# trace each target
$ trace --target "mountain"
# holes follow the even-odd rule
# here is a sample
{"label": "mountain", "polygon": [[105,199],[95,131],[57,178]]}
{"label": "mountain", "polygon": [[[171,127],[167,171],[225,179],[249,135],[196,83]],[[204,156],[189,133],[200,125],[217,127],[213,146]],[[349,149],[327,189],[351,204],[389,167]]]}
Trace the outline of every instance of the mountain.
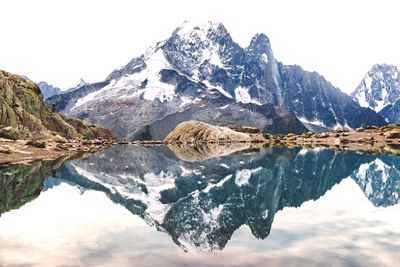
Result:
{"label": "mountain", "polygon": [[375,64],[365,76],[357,88],[353,91],[351,95],[355,101],[357,101],[361,106],[370,108],[377,112],[389,123],[396,123],[400,122],[399,116],[400,114],[400,69],[396,66],[384,64]]}
{"label": "mountain", "polygon": [[42,94],[44,98],[45,99],[49,98],[55,95],[58,95],[63,93],[63,91],[59,88],[47,83],[47,82],[42,81],[38,83],[37,82],[38,87],[39,87]]}
{"label": "mountain", "polygon": [[102,127],[78,120],[69,118],[54,111],[52,107],[44,102],[39,87],[35,84],[24,79],[20,76],[3,71],[0,71],[0,136],[12,139],[29,139],[33,138],[40,139],[46,139],[55,133],[70,139],[86,137],[87,138],[113,138],[112,133]]}
{"label": "mountain", "polygon": [[[385,161],[389,172],[395,171],[399,162],[397,157],[390,156],[386,159],[373,155],[350,152],[338,152],[328,149],[307,149],[278,147],[259,149],[249,149],[229,155],[213,157],[201,157],[200,161],[193,160],[183,161],[178,158],[166,147],[118,146],[93,156],[77,161],[67,162],[53,177],[78,186],[82,190],[96,190],[104,192],[111,200],[125,207],[131,212],[140,216],[152,227],[163,232],[167,232],[175,243],[185,249],[196,250],[206,250],[223,249],[235,231],[243,225],[248,225],[254,237],[263,239],[268,236],[272,228],[275,214],[286,207],[299,207],[306,201],[318,199],[335,185],[350,176],[358,183],[361,189],[371,202],[377,206],[388,206],[398,204],[400,175],[388,176],[378,168],[374,167],[374,162]],[[201,146],[192,148],[198,151],[212,151]],[[372,190],[364,184],[372,184]]]}
{"label": "mountain", "polygon": [[[47,83],[47,82],[42,81],[37,83],[38,87],[39,87],[42,94],[45,100],[53,96],[55,96],[66,93],[71,92],[82,87],[86,85],[88,85],[88,83],[81,78],[80,79],[79,83],[75,86],[68,89],[64,91],[59,88]],[[34,82],[32,81],[28,79],[29,81]],[[22,77],[25,78],[26,80],[26,77]]]}
{"label": "mountain", "polygon": [[[112,72],[103,83],[80,89],[73,92],[49,99],[49,103],[55,103],[60,112],[103,125],[114,131],[118,136],[130,139],[155,138],[153,129],[162,129],[161,125],[169,125],[171,129],[184,120],[199,120],[221,126],[233,123],[261,128],[264,132],[279,133],[300,133],[307,130],[300,124],[299,119],[310,129],[356,128],[361,126],[385,124],[384,120],[372,110],[361,107],[348,96],[333,86],[321,76],[314,72],[306,72],[298,66],[286,66],[276,60],[273,54],[270,42],[266,35],[258,34],[253,37],[248,47],[244,48],[235,43],[226,29],[221,23],[208,22],[196,24],[185,22],[181,27],[177,28],[167,40],[158,43],[139,57],[133,59],[126,65]],[[166,137],[164,133],[158,135],[162,138]]]}

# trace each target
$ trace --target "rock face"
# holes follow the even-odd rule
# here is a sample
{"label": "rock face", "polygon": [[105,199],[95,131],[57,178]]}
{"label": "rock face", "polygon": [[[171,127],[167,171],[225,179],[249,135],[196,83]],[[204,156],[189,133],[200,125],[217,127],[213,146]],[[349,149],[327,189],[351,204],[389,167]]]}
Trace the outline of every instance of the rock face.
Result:
{"label": "rock face", "polygon": [[265,132],[278,133],[300,133],[306,131],[298,119],[310,128],[328,130],[336,128],[355,128],[368,125],[380,125],[385,124],[384,120],[373,111],[361,107],[349,97],[333,86],[321,76],[316,73],[307,72],[297,66],[286,66],[278,62],[274,57],[268,37],[263,34],[257,34],[251,41],[249,47],[243,48],[235,43],[226,29],[222,24],[209,22],[197,24],[186,22],[172,33],[171,37],[150,48],[141,56],[133,59],[126,65],[114,71],[101,83],[86,86],[73,92],[50,98],[48,102],[56,104],[58,110],[70,116],[87,119],[92,122],[106,126],[120,137],[130,139],[162,139],[171,129],[156,136],[158,131],[166,125],[173,128],[182,121],[191,120],[200,120],[220,126],[226,126],[232,123],[260,128]]}
{"label": "rock face", "polygon": [[188,122],[183,122],[176,126],[174,130],[166,136],[165,141],[168,142],[198,143],[215,143],[238,142],[251,142],[251,137],[247,134],[234,131],[226,127],[220,127],[211,125],[203,122],[197,121],[186,121]]}
{"label": "rock face", "polygon": [[390,123],[394,123],[396,124],[400,123],[400,99],[393,104],[389,104],[378,113],[384,118],[386,122]]}
{"label": "rock face", "polygon": [[396,66],[384,64],[375,64],[372,68],[365,76],[358,87],[355,89],[351,95],[355,101],[357,101],[361,106],[370,108],[377,112],[389,123],[396,123],[400,121],[399,117],[400,113],[400,69]]}
{"label": "rock face", "polygon": [[384,125],[385,123],[381,116],[368,108],[362,107],[349,96],[344,93],[323,78],[322,76],[315,72],[306,72],[298,66],[287,66],[281,65],[281,73],[284,83],[284,97],[285,105],[295,112],[296,116],[311,130],[319,131],[318,128],[322,128],[322,131],[340,128],[346,129],[353,128],[364,127],[368,125]]}
{"label": "rock face", "polygon": [[66,138],[113,138],[112,133],[101,127],[82,121],[68,118],[54,111],[52,107],[43,102],[43,97],[37,85],[22,78],[22,77],[4,71],[0,71],[0,134],[7,138],[16,139],[46,139],[54,132]]}

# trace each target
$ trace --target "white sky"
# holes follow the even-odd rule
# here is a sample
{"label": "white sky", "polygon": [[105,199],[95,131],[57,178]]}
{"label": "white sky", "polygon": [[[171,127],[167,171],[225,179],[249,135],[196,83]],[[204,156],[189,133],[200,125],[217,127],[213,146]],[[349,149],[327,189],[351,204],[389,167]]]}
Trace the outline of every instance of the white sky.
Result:
{"label": "white sky", "polygon": [[297,64],[308,70],[318,72],[344,91],[351,92],[358,84],[367,71],[376,63],[387,63],[400,66],[400,1],[392,0],[368,1],[292,0],[267,1],[247,0],[243,1],[203,0],[192,1],[176,0],[153,0],[139,1],[117,0],[108,1],[90,0],[85,1],[79,0],[58,1],[50,0],[1,0],[0,5],[0,23],[1,27],[0,52],[0,69],[25,75],[36,81],[44,80],[65,89],[78,83],[80,76],[90,83],[102,80],[114,69],[126,64],[131,58],[138,56],[149,46],[168,37],[176,27],[180,26],[184,20],[209,20],[222,22],[231,34],[234,40],[242,46],[247,46],[255,33],[263,32],[270,38],[275,57],[286,64]]}

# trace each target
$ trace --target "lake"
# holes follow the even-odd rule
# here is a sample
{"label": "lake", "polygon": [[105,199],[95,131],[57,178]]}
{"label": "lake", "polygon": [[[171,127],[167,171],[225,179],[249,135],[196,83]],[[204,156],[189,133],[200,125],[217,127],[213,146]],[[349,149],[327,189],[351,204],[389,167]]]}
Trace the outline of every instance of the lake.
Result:
{"label": "lake", "polygon": [[323,148],[252,147],[246,144],[233,144],[229,146],[150,146],[121,145],[93,155],[71,160],[63,159],[38,163],[0,167],[0,266],[392,266],[400,266],[400,156],[365,154],[349,151],[341,152]]}

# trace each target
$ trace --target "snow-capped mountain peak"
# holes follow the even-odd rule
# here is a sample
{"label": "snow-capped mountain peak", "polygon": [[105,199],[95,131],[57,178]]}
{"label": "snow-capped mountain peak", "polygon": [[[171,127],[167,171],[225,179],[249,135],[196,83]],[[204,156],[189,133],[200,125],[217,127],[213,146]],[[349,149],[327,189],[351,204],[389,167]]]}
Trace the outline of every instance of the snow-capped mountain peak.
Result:
{"label": "snow-capped mountain peak", "polygon": [[398,67],[392,65],[382,64],[375,64],[371,69],[364,77],[358,86],[351,95],[352,95],[353,99],[359,103],[363,107],[368,107],[378,112],[382,111],[386,106],[393,104],[400,98],[400,71]]}
{"label": "snow-capped mountain peak", "polygon": [[[224,59],[221,54],[221,38],[226,38],[231,39],[225,27],[220,23],[210,21],[195,23],[187,21],[174,31],[169,39],[158,43],[154,46],[149,47],[141,56],[132,60],[126,65],[114,71],[105,79],[110,82],[109,85],[102,89],[103,93],[98,91],[92,93],[81,99],[74,105],[73,109],[94,100],[102,99],[134,97],[141,97],[146,100],[152,101],[157,100],[161,102],[170,101],[174,98],[180,97],[176,92],[174,85],[164,81],[161,73],[170,70],[177,71],[177,74],[191,82],[199,82],[204,80],[205,73],[211,72],[214,67],[224,68]],[[211,89],[216,89],[226,96],[232,95],[216,84],[206,82],[205,83]],[[202,68],[202,72],[198,70]],[[130,90],[125,90],[130,87]],[[188,102],[187,98],[184,99]]]}
{"label": "snow-capped mountain peak", "polygon": [[[175,30],[170,38],[168,39],[163,47],[166,57],[171,64],[182,73],[196,79],[204,79],[204,76],[213,71],[214,67],[224,68],[229,58],[226,54],[225,51],[233,42],[225,27],[221,23],[211,22],[203,22],[195,23],[187,21],[180,27]],[[202,78],[200,72],[203,72]]]}
{"label": "snow-capped mountain peak", "polygon": [[188,39],[195,38],[200,40],[201,41],[207,41],[212,34],[217,32],[220,31],[226,33],[227,33],[227,31],[223,25],[223,24],[219,22],[203,21],[185,21],[180,28],[179,26],[174,33],[174,34],[178,35],[182,38]]}

